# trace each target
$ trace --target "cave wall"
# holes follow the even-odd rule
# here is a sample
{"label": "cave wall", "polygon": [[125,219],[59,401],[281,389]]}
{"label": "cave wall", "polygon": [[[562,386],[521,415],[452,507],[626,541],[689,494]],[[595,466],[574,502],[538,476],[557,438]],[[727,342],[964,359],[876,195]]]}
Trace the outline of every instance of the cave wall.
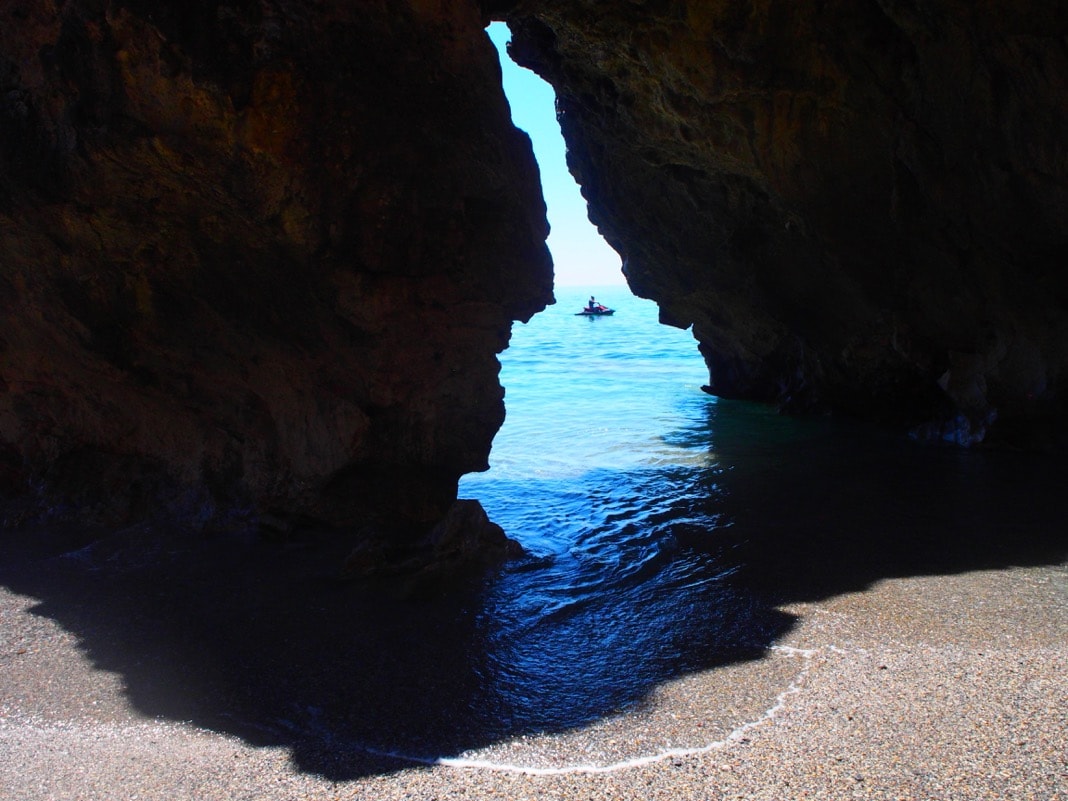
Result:
{"label": "cave wall", "polygon": [[485,22],[505,18],[514,32],[512,55],[554,84],[570,159],[596,224],[622,256],[632,289],[659,302],[665,322],[695,328],[716,395],[774,401],[797,410],[832,409],[914,426],[916,431],[968,443],[1000,435],[1045,446],[1064,422],[1068,335],[1066,138],[1068,118],[1068,7],[1039,2],[937,0],[773,3],[768,0],[368,0],[354,4],[321,0],[8,0],[0,8],[0,498],[8,525],[44,515],[112,523],[159,515],[199,525],[272,516],[351,526],[375,519],[422,531],[451,507],[460,474],[482,468],[504,413],[496,359],[515,319],[526,320],[552,300],[545,212],[529,142],[511,124]]}
{"label": "cave wall", "polygon": [[635,293],[657,300],[667,323],[694,326],[716,395],[773,401],[794,410],[833,410],[905,425],[921,435],[969,443],[1001,437],[1033,446],[1063,440],[1068,345],[1068,5],[1045,2],[926,0],[854,2],[743,0],[499,0],[491,11],[514,31],[510,55],[554,85],[571,168],[588,200],[591,218],[624,259],[624,271]]}
{"label": "cave wall", "polygon": [[113,525],[156,515],[199,526],[251,519],[307,519],[345,526],[377,520],[415,531],[441,517],[452,501],[460,474],[485,468],[492,437],[505,415],[496,356],[507,344],[512,320],[526,320],[552,300],[545,211],[529,140],[512,127],[496,57],[475,2],[408,0],[338,3],[297,0],[7,0],[0,5],[0,494],[8,526],[45,515]]}

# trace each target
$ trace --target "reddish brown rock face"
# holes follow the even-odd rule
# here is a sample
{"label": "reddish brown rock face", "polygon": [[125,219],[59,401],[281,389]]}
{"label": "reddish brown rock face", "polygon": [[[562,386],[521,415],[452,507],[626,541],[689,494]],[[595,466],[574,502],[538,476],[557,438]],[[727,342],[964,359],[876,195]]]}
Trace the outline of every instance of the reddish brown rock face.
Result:
{"label": "reddish brown rock face", "polygon": [[914,424],[963,440],[1065,419],[1064,381],[1068,364],[1068,162],[1068,10],[1049,2],[808,2],[537,0],[326,2],[322,0],[9,0],[0,5],[0,488],[9,522],[48,510],[111,523],[157,515],[198,523],[266,513],[343,524],[385,521],[425,532],[451,505],[461,473],[482,468],[504,413],[496,359],[515,319],[527,319],[552,299],[545,216],[529,142],[511,126],[484,14],[507,18],[515,33],[514,55],[556,86],[570,160],[598,225],[621,254],[633,290],[660,302],[665,321],[695,327],[717,394],[778,401],[791,408],[829,408]]}
{"label": "reddish brown rock face", "polygon": [[590,204],[591,216],[625,259],[625,271],[635,292],[658,300],[666,321],[694,325],[716,394],[773,400],[794,409],[828,408],[910,424],[932,422],[927,431],[973,442],[988,433],[1032,428],[1040,441],[1050,441],[1042,426],[1065,415],[1064,383],[1068,366],[1068,161],[1064,142],[1068,124],[1068,5],[1044,2],[758,2],[731,0],[615,3],[608,0],[523,0],[495,4],[513,30],[513,56],[555,85],[571,165]]}
{"label": "reddish brown rock face", "polygon": [[0,490],[27,512],[65,509],[84,519],[114,522],[157,514],[200,523],[242,512],[304,516],[338,525],[380,519],[428,527],[449,508],[460,474],[484,468],[491,440],[504,417],[496,354],[507,345],[512,319],[527,319],[551,300],[551,265],[544,243],[547,227],[529,142],[511,126],[495,56],[474,3],[154,2],[14,0],[0,9]]}

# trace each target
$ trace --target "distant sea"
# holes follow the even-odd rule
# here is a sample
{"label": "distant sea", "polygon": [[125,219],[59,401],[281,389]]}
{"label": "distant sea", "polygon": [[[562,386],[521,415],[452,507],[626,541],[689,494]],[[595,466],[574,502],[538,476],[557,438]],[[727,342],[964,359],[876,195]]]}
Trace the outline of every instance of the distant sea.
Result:
{"label": "distant sea", "polygon": [[[527,324],[515,323],[510,346],[502,356],[501,381],[505,388],[506,422],[493,443],[490,472],[464,478],[463,493],[477,495],[498,521],[536,553],[554,553],[569,546],[575,532],[602,523],[612,499],[626,479],[654,468],[708,462],[707,450],[690,442],[685,432],[704,421],[715,399],[701,391],[709,376],[690,332],[659,325],[657,304],[631,295],[626,287],[558,287],[556,303]],[[591,296],[616,311],[612,316],[576,316]],[[551,523],[542,514],[548,509],[559,517]]]}
{"label": "distant sea", "polygon": [[[660,325],[655,303],[633,297],[626,287],[561,287],[555,304],[527,324],[515,324],[510,347],[501,357],[507,418],[493,445],[489,471],[464,477],[459,495],[479,499],[490,514],[531,556],[507,567],[486,586],[477,620],[483,646],[477,716],[486,730],[539,730],[570,727],[636,703],[660,680],[737,660],[759,658],[793,623],[781,605],[862,589],[882,578],[1064,560],[1066,553],[1065,471],[1056,457],[913,443],[905,435],[843,420],[789,418],[764,405],[717,399],[701,391],[709,376],[691,333]],[[592,319],[575,315],[592,295],[617,313]]]}

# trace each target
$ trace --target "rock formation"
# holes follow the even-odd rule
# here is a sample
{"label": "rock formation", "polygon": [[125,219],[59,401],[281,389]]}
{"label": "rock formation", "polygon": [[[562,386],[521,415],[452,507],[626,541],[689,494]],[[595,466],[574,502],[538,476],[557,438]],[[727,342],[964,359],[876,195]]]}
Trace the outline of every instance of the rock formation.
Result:
{"label": "rock formation", "polygon": [[552,301],[545,210],[529,140],[511,125],[497,58],[473,3],[379,2],[92,0],[14,0],[0,5],[0,482],[9,521],[44,511],[112,524],[155,514],[185,522],[218,524],[235,515],[286,522],[299,517],[342,526],[373,521],[418,532],[440,519],[455,498],[458,476],[482,468],[504,413],[496,355],[507,345],[512,319],[526,319]]}
{"label": "rock formation", "polygon": [[710,390],[719,395],[771,400],[793,409],[831,409],[910,425],[969,444],[998,431],[1016,436],[1031,427],[1047,442],[1049,421],[1064,417],[1068,354],[1068,6],[1045,1],[885,0],[869,3],[750,0],[518,0],[493,6],[513,30],[512,56],[554,85],[572,171],[583,186],[592,219],[621,255],[632,290],[659,302],[664,321],[693,327],[711,371]]}
{"label": "rock formation", "polygon": [[527,319],[552,299],[545,216],[529,142],[511,124],[485,22],[504,18],[514,30],[513,56],[555,85],[572,168],[589,202],[591,217],[621,255],[633,290],[660,302],[664,322],[695,327],[714,393],[872,416],[969,443],[1001,433],[1053,441],[1048,425],[1064,420],[1068,338],[1068,47],[1068,7],[1036,0],[881,0],[869,3],[750,0],[371,0],[355,3],[305,0],[11,0],[0,7],[0,490],[8,524],[44,511],[111,523],[161,515],[201,525],[237,516],[428,531],[453,504],[458,476],[482,468],[504,413],[496,356],[507,344],[512,320]]}

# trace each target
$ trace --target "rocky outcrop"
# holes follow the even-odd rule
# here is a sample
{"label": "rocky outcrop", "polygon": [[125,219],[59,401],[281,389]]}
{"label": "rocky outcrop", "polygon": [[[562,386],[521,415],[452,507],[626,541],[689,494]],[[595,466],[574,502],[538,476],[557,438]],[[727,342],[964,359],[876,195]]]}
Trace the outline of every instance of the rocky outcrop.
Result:
{"label": "rocky outcrop", "polygon": [[[199,525],[252,517],[284,530],[295,518],[426,535],[454,504],[458,476],[482,468],[504,413],[496,356],[507,344],[512,320],[527,319],[552,299],[545,216],[529,142],[511,126],[493,50],[482,29],[489,17],[507,19],[514,32],[513,56],[555,85],[571,163],[600,229],[622,255],[632,289],[659,302],[665,322],[694,326],[716,394],[776,401],[792,409],[835,409],[917,426],[917,431],[970,443],[999,432],[1046,445],[1065,415],[1068,360],[1068,158],[1068,7],[1046,2],[935,0],[776,3],[733,0],[378,0],[350,3],[297,0],[13,0],[0,4],[0,489],[8,524],[43,512],[111,523],[159,515]],[[424,546],[464,554],[467,528],[499,542],[490,524],[466,509],[452,534],[431,534]]]}
{"label": "rocky outcrop", "polygon": [[1065,420],[1068,359],[1068,59],[1068,6],[1045,2],[933,0],[843,2],[522,0],[492,4],[514,33],[510,54],[554,85],[571,167],[589,203],[591,218],[622,256],[633,291],[659,301],[664,321],[693,328],[710,368],[710,390],[718,395],[772,400],[794,410],[832,409],[919,427],[915,431],[968,443],[999,433],[1034,444],[1057,438],[1048,425]]}
{"label": "rocky outcrop", "polygon": [[491,521],[478,500],[464,499],[456,501],[427,535],[413,542],[389,542],[375,537],[361,538],[342,564],[341,575],[348,579],[383,582],[404,594],[424,592],[439,582],[448,582],[470,570],[479,574],[498,567],[506,561],[523,557],[525,552],[518,542],[509,539],[501,527]]}
{"label": "rocky outcrop", "polygon": [[296,519],[424,532],[452,506],[459,475],[482,468],[504,413],[496,356],[507,344],[512,320],[527,319],[551,300],[551,264],[544,242],[548,227],[529,141],[511,125],[496,58],[476,3],[375,2],[92,0],[17,0],[0,4],[0,488],[9,524],[43,512],[110,524],[157,515],[198,525],[262,517],[283,528]]}

